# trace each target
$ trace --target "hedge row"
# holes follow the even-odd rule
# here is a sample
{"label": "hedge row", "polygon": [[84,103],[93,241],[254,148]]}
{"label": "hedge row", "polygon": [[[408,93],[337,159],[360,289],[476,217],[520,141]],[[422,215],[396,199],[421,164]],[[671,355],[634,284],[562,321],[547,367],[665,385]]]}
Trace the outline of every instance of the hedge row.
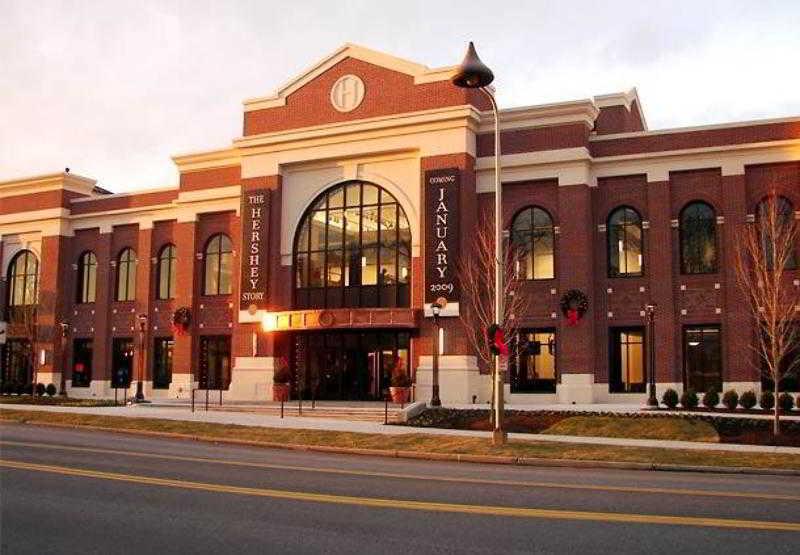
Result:
{"label": "hedge row", "polygon": [[[720,400],[720,394],[714,388],[710,388],[703,396],[702,401],[703,406],[709,409],[715,409],[721,402],[724,407],[732,411],[736,410],[737,406],[745,410],[753,410],[758,404],[762,410],[772,410],[775,406],[775,397],[772,391],[763,391],[759,398],[753,390],[748,390],[739,395],[735,390],[731,389],[725,392]],[[673,389],[667,389],[662,396],[662,403],[669,409],[677,409],[679,402],[682,409],[694,409],[698,407],[700,400],[698,395],[693,389],[687,389],[679,396],[678,392]],[[784,412],[790,412],[795,408],[800,409],[800,395],[795,399],[790,393],[784,392],[778,396],[778,407]]]}
{"label": "hedge row", "polygon": [[34,387],[32,383],[24,384],[17,382],[5,382],[0,387],[0,394],[5,395],[32,395],[35,390],[35,395],[42,396],[46,394],[52,397],[56,395],[58,390],[56,386],[51,383],[45,386],[43,383],[37,383],[34,391]]}

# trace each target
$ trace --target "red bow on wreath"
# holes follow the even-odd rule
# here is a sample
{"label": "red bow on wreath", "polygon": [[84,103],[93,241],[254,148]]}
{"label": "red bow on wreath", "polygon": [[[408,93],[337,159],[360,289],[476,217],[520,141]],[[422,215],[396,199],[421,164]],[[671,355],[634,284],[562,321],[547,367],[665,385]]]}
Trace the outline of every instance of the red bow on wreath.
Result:
{"label": "red bow on wreath", "polygon": [[577,309],[572,308],[567,310],[567,324],[570,326],[576,326],[578,323],[580,318],[579,313]]}

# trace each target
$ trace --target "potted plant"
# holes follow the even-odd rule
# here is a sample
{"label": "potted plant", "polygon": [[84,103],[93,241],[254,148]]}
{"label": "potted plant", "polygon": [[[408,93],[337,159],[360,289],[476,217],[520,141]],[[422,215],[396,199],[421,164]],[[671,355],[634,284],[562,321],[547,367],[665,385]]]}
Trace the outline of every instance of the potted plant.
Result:
{"label": "potted plant", "polygon": [[391,377],[390,388],[390,395],[393,402],[399,404],[404,404],[408,402],[410,394],[411,380],[407,373],[402,370],[394,371]]}
{"label": "potted plant", "polygon": [[289,400],[291,375],[286,359],[283,357],[277,360],[273,376],[273,400],[278,401],[285,402]]}

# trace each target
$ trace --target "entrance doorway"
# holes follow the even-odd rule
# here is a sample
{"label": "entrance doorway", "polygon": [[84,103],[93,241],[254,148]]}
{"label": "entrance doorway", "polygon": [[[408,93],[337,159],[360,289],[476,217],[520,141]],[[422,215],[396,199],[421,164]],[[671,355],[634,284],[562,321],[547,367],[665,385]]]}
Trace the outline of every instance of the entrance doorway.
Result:
{"label": "entrance doorway", "polygon": [[382,400],[390,383],[391,375],[396,372],[409,373],[409,352],[410,334],[406,332],[378,332],[342,331],[338,332],[324,332],[296,333],[293,343],[294,348],[292,365],[296,391],[301,391],[305,399],[334,400]]}

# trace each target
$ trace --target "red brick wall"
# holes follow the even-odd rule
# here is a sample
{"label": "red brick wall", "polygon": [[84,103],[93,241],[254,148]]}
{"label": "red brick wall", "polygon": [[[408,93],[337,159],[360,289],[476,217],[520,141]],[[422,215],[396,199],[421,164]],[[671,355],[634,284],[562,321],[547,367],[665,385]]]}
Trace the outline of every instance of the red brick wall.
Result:
{"label": "red brick wall", "polygon": [[593,156],[600,157],[649,152],[653,152],[761,142],[795,139],[800,137],[800,122],[783,122],[704,130],[656,134],[637,137],[630,137],[591,141],[591,152]]}
{"label": "red brick wall", "polygon": [[[524,129],[501,131],[501,151],[503,155],[588,146],[589,128],[583,123],[572,124]],[[481,157],[494,155],[494,132],[477,135],[477,156]]]}
{"label": "red brick wall", "polygon": [[185,191],[191,191],[219,187],[237,185],[241,184],[241,170],[240,166],[231,166],[227,167],[194,171],[180,174],[180,190]]}
{"label": "red brick wall", "polygon": [[[478,91],[460,89],[445,81],[415,85],[412,76],[390,70],[353,58],[346,58],[309,83],[289,95],[284,106],[253,111],[244,113],[244,136],[325,124],[454,106],[471,104],[481,109],[489,109],[487,102]],[[363,80],[365,87],[365,95],[361,104],[351,112],[341,113],[334,109],[329,99],[330,91],[337,79],[346,74],[355,74]]]}

